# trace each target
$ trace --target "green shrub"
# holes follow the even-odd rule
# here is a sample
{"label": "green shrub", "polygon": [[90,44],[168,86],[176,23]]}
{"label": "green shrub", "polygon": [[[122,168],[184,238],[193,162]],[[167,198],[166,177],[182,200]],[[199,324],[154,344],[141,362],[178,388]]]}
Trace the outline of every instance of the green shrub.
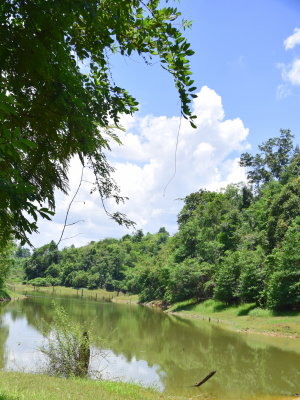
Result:
{"label": "green shrub", "polygon": [[33,285],[33,286],[42,287],[46,287],[51,285],[49,280],[47,278],[43,278],[40,277],[36,278],[35,278],[28,281],[27,283]]}
{"label": "green shrub", "polygon": [[89,371],[90,351],[89,336],[87,331],[82,332],[82,327],[75,325],[62,307],[56,307],[54,320],[51,325],[50,331],[47,336],[46,343],[40,350],[47,356],[48,360],[47,373],[50,375],[65,377],[83,377],[87,375]]}

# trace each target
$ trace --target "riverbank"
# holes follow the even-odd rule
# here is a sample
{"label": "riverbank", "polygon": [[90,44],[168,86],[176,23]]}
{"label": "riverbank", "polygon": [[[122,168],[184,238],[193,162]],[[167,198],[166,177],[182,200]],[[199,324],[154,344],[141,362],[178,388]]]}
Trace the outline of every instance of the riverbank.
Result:
{"label": "riverbank", "polygon": [[86,379],[66,379],[36,374],[29,374],[13,372],[6,372],[0,371],[0,400],[19,400],[23,399],[40,400],[59,400],[63,399],[82,400],[98,399],[113,400],[142,400],[147,399],[152,400],[165,399],[161,394],[153,390],[140,387],[136,385],[126,383],[107,381],[94,381]]}
{"label": "riverbank", "polygon": [[236,306],[228,306],[224,303],[212,300],[208,300],[201,303],[197,303],[192,300],[177,303],[168,308],[165,312],[171,314],[187,318],[207,320],[211,323],[219,324],[223,327],[234,331],[273,336],[277,336],[295,338],[300,338],[300,312],[274,312],[269,310],[258,308],[253,303]]}
{"label": "riverbank", "polygon": [[57,297],[62,296],[81,297],[100,301],[104,300],[107,301],[111,301],[115,297],[117,297],[117,292],[109,292],[105,290],[101,289],[97,289],[91,290],[85,288],[83,289],[75,289],[70,287],[58,286],[35,287],[31,285],[13,284],[11,287],[11,293],[15,296],[22,294],[23,295],[42,296],[44,295]]}
{"label": "riverbank", "polygon": [[108,291],[101,289],[94,289],[92,290],[84,288],[85,289],[76,289],[69,287],[60,286],[50,287],[35,287],[31,285],[16,284],[12,284],[10,292],[12,298],[18,298],[23,295],[35,296],[39,296],[43,295],[56,297],[63,296],[79,297],[86,298],[91,300],[100,301],[111,301],[115,303],[124,304],[138,304],[138,295],[131,295],[121,294],[116,291]]}
{"label": "riverbank", "polygon": [[[109,381],[95,381],[87,379],[79,379],[71,378],[67,379],[48,376],[40,374],[31,374],[16,372],[8,372],[0,371],[0,400],[22,400],[26,399],[35,400],[88,400],[92,399],[97,400],[173,400],[179,399],[182,400],[215,399],[216,397],[197,393],[193,396],[186,397],[167,394],[158,392],[149,388],[145,388],[134,384]],[[258,400],[285,400],[295,398],[295,396],[287,395],[289,396],[260,396]],[[255,400],[252,396],[248,400]]]}
{"label": "riverbank", "polygon": [[126,295],[120,294],[122,295],[118,295],[112,298],[112,302],[120,304],[133,304],[137,305],[138,303],[138,295]]}

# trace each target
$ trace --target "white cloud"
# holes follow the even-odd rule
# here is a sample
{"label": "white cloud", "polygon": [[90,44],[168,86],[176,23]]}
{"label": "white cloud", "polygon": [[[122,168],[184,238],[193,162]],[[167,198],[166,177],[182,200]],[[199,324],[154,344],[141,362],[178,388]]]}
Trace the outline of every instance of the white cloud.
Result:
{"label": "white cloud", "polygon": [[287,66],[281,64],[279,67],[281,68],[283,81],[284,80],[288,82],[294,86],[296,86],[300,85],[300,59],[295,59],[292,64]]}
{"label": "white cloud", "polygon": [[300,85],[300,59],[296,59],[292,64],[290,67],[286,72],[286,77],[289,82],[293,85]]}
{"label": "white cloud", "polygon": [[300,44],[300,28],[295,28],[294,31],[295,32],[284,41],[284,45],[286,50],[291,49],[293,49],[296,45]]}
{"label": "white cloud", "polygon": [[[111,142],[112,151],[108,156],[115,169],[114,178],[121,188],[121,194],[130,198],[124,205],[119,205],[118,210],[125,213],[136,222],[137,228],[145,231],[156,232],[163,225],[173,234],[176,229],[176,217],[183,204],[179,199],[201,188],[216,190],[228,184],[245,180],[245,173],[238,165],[237,156],[240,152],[249,147],[246,141],[248,130],[239,118],[226,119],[221,97],[213,90],[205,86],[200,91],[194,103],[194,112],[198,117],[196,121],[197,129],[193,129],[184,118],[181,122],[181,128],[178,142],[176,172],[174,178],[170,181],[174,173],[175,149],[180,117],[150,116],[141,117],[137,115],[123,121],[123,126],[127,128],[126,133],[120,135],[124,145],[120,146]],[[90,183],[84,182],[70,212],[69,223],[79,220],[85,221],[68,227],[64,237],[77,236],[70,240],[63,241],[63,245],[81,245],[93,240],[98,240],[105,237],[119,237],[127,233],[126,229],[118,226],[105,215],[97,194],[90,195]],[[57,240],[61,231],[63,221],[70,198],[57,194],[57,213],[53,223],[42,221],[40,228],[41,235],[32,237],[34,244],[38,246],[52,239]],[[73,160],[70,167],[71,192],[75,191],[80,179],[81,168],[79,160]],[[92,181],[91,172],[85,168],[84,181]],[[118,208],[110,200],[106,205],[111,212]]]}
{"label": "white cloud", "polygon": [[290,88],[287,84],[281,84],[277,86],[276,96],[278,100],[283,99],[291,95],[292,93],[291,89]]}
{"label": "white cloud", "polygon": [[[292,91],[291,86],[300,86],[300,59],[298,55],[290,64],[286,64],[282,63],[278,64],[278,67],[281,71],[281,77],[285,83],[277,85],[276,96],[278,100],[283,99],[291,95],[292,95]],[[300,28],[295,28],[294,33],[285,40],[284,41],[284,46],[286,50],[293,49],[296,45],[300,44]]]}

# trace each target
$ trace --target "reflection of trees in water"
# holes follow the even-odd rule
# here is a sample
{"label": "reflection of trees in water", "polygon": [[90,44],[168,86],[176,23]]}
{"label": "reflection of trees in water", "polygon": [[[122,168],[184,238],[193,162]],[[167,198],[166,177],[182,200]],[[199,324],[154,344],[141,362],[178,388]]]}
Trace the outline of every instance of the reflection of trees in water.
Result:
{"label": "reflection of trees in water", "polygon": [[39,331],[43,331],[47,326],[51,324],[53,316],[51,304],[51,300],[47,299],[42,302],[40,301],[36,301],[30,298],[28,298],[18,302],[14,302],[9,305],[9,311],[12,319],[15,321],[18,319],[22,319],[26,316],[27,323],[34,328]]}
{"label": "reflection of trees in water", "polygon": [[[251,394],[270,393],[278,394],[299,392],[300,372],[298,368],[300,364],[300,355],[290,351],[284,351],[279,348],[267,345],[263,348],[256,348],[247,344],[244,336],[236,334],[214,327],[207,323],[196,323],[171,316],[142,307],[119,305],[108,303],[103,305],[99,303],[77,299],[56,299],[56,303],[64,306],[67,312],[76,320],[95,329],[96,343],[93,345],[108,343],[106,347],[111,349],[117,355],[123,354],[129,362],[134,357],[138,360],[145,360],[150,366],[159,365],[161,371],[165,371],[161,378],[166,388],[186,388],[201,379],[214,369],[217,373],[203,388],[217,393],[230,392]],[[22,310],[26,315],[28,322],[36,328],[40,330],[42,320],[51,323],[51,314],[50,299],[28,299],[21,306]]]}
{"label": "reflection of trees in water", "polygon": [[9,334],[9,328],[8,326],[3,324],[3,316],[5,308],[4,309],[5,305],[0,304],[0,369],[4,368],[5,364],[5,345],[7,338]]}

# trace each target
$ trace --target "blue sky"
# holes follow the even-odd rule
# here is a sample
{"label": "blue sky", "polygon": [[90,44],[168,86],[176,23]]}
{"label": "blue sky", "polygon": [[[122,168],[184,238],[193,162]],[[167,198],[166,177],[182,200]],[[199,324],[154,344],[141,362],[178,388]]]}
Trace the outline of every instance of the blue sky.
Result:
{"label": "blue sky", "polygon": [[[256,152],[257,145],[271,137],[278,135],[280,128],[291,128],[298,144],[300,136],[300,0],[183,0],[174,3],[182,13],[182,17],[193,21],[192,28],[185,32],[196,54],[191,58],[192,72],[200,95],[193,106],[199,118],[196,132],[183,123],[180,135],[177,158],[177,174],[164,193],[164,188],[174,170],[174,155],[180,110],[178,97],[171,78],[157,63],[150,67],[144,65],[143,60],[134,55],[129,59],[117,57],[111,60],[112,73],[117,84],[123,86],[140,101],[140,111],[132,118],[126,118],[122,121],[127,133],[120,134],[124,147],[113,146],[109,158],[116,169],[115,178],[122,190],[131,199],[120,209],[136,221],[137,227],[150,232],[155,232],[163,225],[173,234],[177,229],[176,216],[183,203],[177,200],[201,188],[218,190],[231,182],[238,182],[245,179],[245,174],[237,165],[239,155],[244,151]],[[64,241],[62,245],[79,245],[106,237],[120,237],[128,232],[124,228],[120,228],[103,213],[98,197],[89,195],[90,187],[84,185],[71,209],[69,223],[83,218],[83,223],[75,225],[66,233],[65,238],[74,235],[74,239]],[[57,192],[57,213],[53,223],[40,222],[40,235],[32,237],[34,245],[39,246],[59,236],[69,199]],[[75,190],[80,174],[80,165],[75,159],[70,170],[71,192]],[[85,171],[85,180],[91,180],[90,171]],[[115,205],[109,202],[108,206],[113,212]]]}
{"label": "blue sky", "polygon": [[[254,146],[277,134],[280,128],[291,128],[295,135],[300,135],[300,120],[299,116],[300,96],[300,87],[292,86],[282,80],[280,64],[291,64],[295,58],[300,57],[300,45],[287,51],[284,46],[284,40],[291,35],[296,27],[300,27],[300,0],[181,0],[178,6],[184,18],[193,21],[192,29],[188,29],[185,34],[191,43],[195,54],[191,59],[192,70],[197,87],[205,85],[213,89],[221,96],[227,117],[231,118],[239,116],[250,130],[249,140]],[[165,115],[170,116],[178,114],[179,103],[171,78],[162,70],[158,64],[152,67],[143,66],[138,57],[133,57],[131,61],[125,58],[114,68],[116,79],[127,87],[141,102],[141,114]],[[287,91],[291,90],[291,94],[284,98],[278,96],[278,88],[285,83]]]}

